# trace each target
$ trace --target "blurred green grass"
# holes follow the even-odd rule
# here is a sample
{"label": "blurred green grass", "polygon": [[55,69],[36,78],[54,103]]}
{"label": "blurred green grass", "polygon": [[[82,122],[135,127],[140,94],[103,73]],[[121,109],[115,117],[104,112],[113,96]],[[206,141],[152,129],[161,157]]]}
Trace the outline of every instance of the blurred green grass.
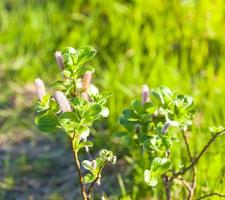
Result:
{"label": "blurred green grass", "polygon": [[[201,0],[197,1],[191,0],[175,0],[171,1],[159,0],[106,0],[59,0],[55,1],[33,0],[1,0],[0,5],[0,86],[1,90],[0,97],[0,126],[3,134],[13,131],[17,126],[33,129],[32,97],[19,91],[28,88],[36,76],[42,77],[46,83],[51,83],[57,76],[57,67],[54,60],[54,52],[66,46],[81,47],[85,45],[91,45],[99,51],[92,64],[96,68],[95,80],[102,90],[113,93],[109,101],[110,115],[107,127],[111,130],[109,134],[113,141],[113,131],[119,130],[117,120],[123,108],[128,106],[130,101],[134,98],[139,98],[141,85],[147,83],[150,88],[161,85],[165,85],[181,93],[186,93],[192,95],[199,110],[196,122],[197,127],[190,138],[193,152],[198,152],[210,136],[207,128],[211,125],[217,125],[224,124],[225,114],[224,106],[225,90],[225,2],[221,0]],[[197,194],[203,194],[203,190],[210,191],[225,192],[225,165],[223,161],[225,139],[221,138],[211,147],[198,166],[198,183]],[[183,151],[176,154],[182,156]],[[120,148],[119,155],[124,150]],[[102,141],[99,137],[99,146]]]}

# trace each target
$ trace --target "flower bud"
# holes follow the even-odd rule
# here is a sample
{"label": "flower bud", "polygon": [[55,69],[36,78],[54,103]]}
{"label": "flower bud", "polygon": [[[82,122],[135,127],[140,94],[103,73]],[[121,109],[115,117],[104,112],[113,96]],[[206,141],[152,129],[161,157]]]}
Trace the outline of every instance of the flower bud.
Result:
{"label": "flower bud", "polygon": [[56,51],[55,54],[55,58],[58,66],[61,71],[63,71],[65,67],[64,62],[64,60],[61,52],[60,51]]}
{"label": "flower bud", "polygon": [[45,89],[45,85],[43,81],[41,79],[37,78],[36,80],[35,78],[35,83],[37,95],[39,100],[41,101],[42,99],[45,95],[46,94]]}
{"label": "flower bud", "polygon": [[64,112],[71,112],[72,110],[69,102],[65,95],[60,91],[56,91],[54,96],[56,101],[57,102],[59,106],[61,111]]}
{"label": "flower bud", "polygon": [[89,98],[87,93],[86,92],[82,92],[81,95],[81,96],[84,100],[89,101]]}
{"label": "flower bud", "polygon": [[167,131],[170,126],[170,123],[168,122],[166,122],[162,129],[162,133],[165,134],[166,134]]}
{"label": "flower bud", "polygon": [[143,85],[142,88],[142,104],[143,104],[150,101],[149,94],[149,89],[147,85]]}
{"label": "flower bud", "polygon": [[91,82],[92,77],[92,73],[88,71],[88,72],[85,73],[82,81],[82,90],[86,92],[88,89]]}
{"label": "flower bud", "polygon": [[91,164],[92,165],[92,169],[95,170],[97,168],[97,164],[96,160],[93,160]]}

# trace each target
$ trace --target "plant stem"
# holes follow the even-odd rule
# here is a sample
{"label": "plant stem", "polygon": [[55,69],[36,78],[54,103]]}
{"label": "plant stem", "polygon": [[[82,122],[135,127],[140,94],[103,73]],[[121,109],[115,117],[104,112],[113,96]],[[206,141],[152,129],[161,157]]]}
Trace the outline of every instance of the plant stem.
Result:
{"label": "plant stem", "polygon": [[195,165],[197,164],[197,163],[200,159],[203,154],[204,154],[211,144],[217,137],[218,136],[224,132],[225,132],[225,130],[221,130],[223,131],[218,132],[211,137],[211,138],[201,151],[198,156],[194,159],[193,158],[193,162],[190,162],[192,163],[178,172],[173,174],[174,175],[170,178],[170,182],[171,181],[177,177],[178,176],[184,174]]}
{"label": "plant stem", "polygon": [[[188,200],[192,200],[193,199],[196,186],[196,168],[193,164],[192,171],[192,181],[191,186],[188,191],[189,191]],[[190,147],[186,136],[184,132],[185,131],[182,131],[182,135],[184,140],[188,155],[190,162],[192,163],[194,162],[193,157],[191,154]]]}
{"label": "plant stem", "polygon": [[83,200],[87,200],[89,199],[86,193],[85,186],[83,181],[83,177],[81,172],[80,163],[79,158],[78,160],[78,155],[76,150],[73,146],[73,142],[71,141],[73,153],[76,167],[79,177],[80,186],[81,190],[81,193]]}
{"label": "plant stem", "polygon": [[171,186],[170,182],[171,183],[168,178],[168,176],[164,174],[163,176],[162,176],[165,189],[166,195],[166,199],[169,200],[171,199],[171,191],[170,190]]}
{"label": "plant stem", "polygon": [[225,198],[225,195],[218,193],[215,192],[215,193],[208,194],[197,198],[195,199],[198,200],[208,198],[213,196],[217,196],[223,198]]}

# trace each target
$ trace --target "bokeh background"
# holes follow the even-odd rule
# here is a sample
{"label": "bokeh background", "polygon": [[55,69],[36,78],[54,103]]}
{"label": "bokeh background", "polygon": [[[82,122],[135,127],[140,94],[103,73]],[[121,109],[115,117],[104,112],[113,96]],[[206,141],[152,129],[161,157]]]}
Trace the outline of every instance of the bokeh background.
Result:
{"label": "bokeh background", "polygon": [[[163,199],[162,189],[154,190],[144,185],[142,176],[143,170],[132,165],[133,161],[130,155],[134,155],[136,150],[129,152],[121,144],[115,133],[120,129],[118,125],[118,118],[123,108],[128,107],[131,100],[140,97],[140,89],[142,84],[147,83],[150,88],[165,85],[180,93],[192,95],[198,111],[195,122],[195,127],[189,137],[193,153],[197,153],[210,137],[208,127],[212,125],[225,125],[225,106],[225,4],[224,0],[114,0],[0,0],[0,199],[50,199],[54,200],[63,199],[79,199],[79,191],[71,153],[65,138],[61,133],[49,135],[41,133],[36,129],[33,121],[35,99],[33,82],[36,77],[41,77],[48,85],[60,77],[54,58],[54,52],[68,46],[78,48],[86,45],[90,45],[97,49],[98,53],[92,63],[96,70],[94,81],[102,90],[113,94],[109,101],[110,114],[109,119],[96,124],[95,140],[96,150],[106,147],[110,148],[117,154],[119,161],[115,167],[108,167],[105,171],[105,175],[103,187],[112,199],[149,199],[151,195],[155,199]],[[212,146],[202,159],[198,166],[198,184],[196,195],[201,195],[212,192],[218,192],[225,193],[225,164],[224,160],[225,150],[225,138],[221,137]],[[177,190],[178,199],[182,199],[183,191]],[[183,151],[177,150],[177,157],[185,156]]]}

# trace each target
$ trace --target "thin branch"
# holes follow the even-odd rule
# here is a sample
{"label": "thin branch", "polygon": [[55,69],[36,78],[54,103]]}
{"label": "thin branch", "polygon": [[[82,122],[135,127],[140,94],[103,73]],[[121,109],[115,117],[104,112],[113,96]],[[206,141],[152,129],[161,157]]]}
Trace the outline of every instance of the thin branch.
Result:
{"label": "thin branch", "polygon": [[218,136],[224,132],[225,132],[225,130],[221,130],[223,131],[218,132],[214,135],[211,138],[201,151],[198,156],[194,159],[192,163],[178,172],[173,174],[173,175],[170,180],[171,181],[178,176],[184,174],[195,165],[196,165],[199,160],[203,154],[204,154],[211,144],[217,137]]}
{"label": "thin branch", "polygon": [[193,199],[195,190],[197,183],[196,168],[196,166],[193,166],[192,181],[192,186],[191,184],[192,190],[188,198],[191,200]]}
{"label": "thin branch", "polygon": [[170,191],[171,193],[170,189],[171,185],[170,183],[171,183],[169,179],[168,180],[168,176],[164,174],[163,176],[162,174],[163,183],[165,188],[166,198],[168,200],[172,199],[171,198],[171,197]]}
{"label": "thin branch", "polygon": [[182,131],[182,135],[185,142],[186,147],[188,155],[190,162],[192,162],[192,157],[189,144],[188,143],[187,138],[184,132],[185,131]]}
{"label": "thin branch", "polygon": [[174,179],[176,180],[176,181],[181,184],[186,188],[187,188],[187,189],[190,193],[192,189],[190,186],[188,182],[181,178],[178,177]]}
{"label": "thin branch", "polygon": [[195,199],[198,200],[211,197],[213,196],[217,196],[220,197],[225,198],[225,195],[215,192],[213,193],[212,193],[199,197]]}
{"label": "thin branch", "polygon": [[79,162],[77,151],[73,148],[73,144],[71,140],[71,142],[72,148],[74,157],[75,163],[79,177],[80,186],[81,188],[81,193],[83,200],[88,200],[87,194],[86,193],[85,186],[83,181],[83,177],[81,172],[80,161]]}
{"label": "thin branch", "polygon": [[[192,200],[193,198],[196,186],[196,168],[194,165],[192,168],[192,181],[191,186],[188,187],[191,187],[187,190],[189,190],[188,200]],[[193,157],[191,153],[189,144],[186,136],[184,131],[182,131],[182,135],[185,142],[185,144],[187,151],[190,162],[192,163],[194,162]]]}

